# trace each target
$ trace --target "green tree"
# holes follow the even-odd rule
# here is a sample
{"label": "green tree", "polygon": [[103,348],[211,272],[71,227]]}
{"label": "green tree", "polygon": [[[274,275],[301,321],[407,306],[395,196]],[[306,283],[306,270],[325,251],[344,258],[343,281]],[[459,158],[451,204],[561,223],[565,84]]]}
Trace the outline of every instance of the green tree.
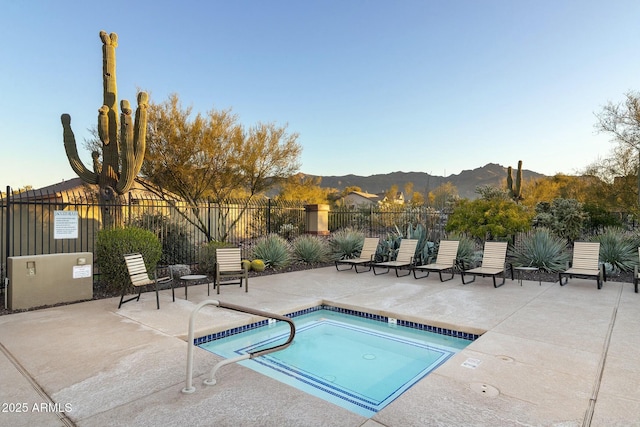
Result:
{"label": "green tree", "polygon": [[523,201],[524,204],[533,208],[540,202],[546,202],[551,203],[554,199],[559,198],[575,199],[583,203],[589,201],[592,193],[590,190],[594,185],[592,176],[576,176],[561,174],[557,174],[553,176],[535,179],[525,182],[523,192],[526,192],[527,196]]}
{"label": "green tree", "polygon": [[478,199],[471,201],[464,199],[457,202],[447,222],[446,231],[456,233],[464,233],[482,240],[502,240],[512,237],[516,232],[529,230],[531,222],[531,214],[529,209],[510,200],[497,198],[487,199]]}
{"label": "green tree", "polygon": [[[147,188],[171,203],[211,241],[215,238],[208,226],[198,202],[208,198],[216,202],[224,202],[233,197],[241,197],[239,213],[229,220],[229,210],[219,209],[215,239],[224,241],[253,199],[295,173],[299,167],[300,146],[297,142],[298,135],[287,133],[286,128],[270,123],[262,123],[246,128],[238,123],[237,118],[230,110],[210,110],[205,116],[199,113],[192,117],[192,108],[182,108],[178,95],[172,94],[166,102],[149,105],[149,123],[147,135],[147,153],[141,171],[151,184]],[[175,203],[175,195],[187,202],[189,214]]]}
{"label": "green tree", "polygon": [[291,201],[301,201],[308,204],[327,204],[329,201],[329,194],[336,190],[320,187],[321,177],[306,176],[299,174],[287,179],[281,184],[279,193],[275,199]]}

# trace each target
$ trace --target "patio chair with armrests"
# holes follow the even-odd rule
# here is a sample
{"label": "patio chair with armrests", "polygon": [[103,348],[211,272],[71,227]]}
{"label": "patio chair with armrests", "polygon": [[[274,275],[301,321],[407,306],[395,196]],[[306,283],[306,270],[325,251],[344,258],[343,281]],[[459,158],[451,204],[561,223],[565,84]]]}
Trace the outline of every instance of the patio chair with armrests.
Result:
{"label": "patio chair with armrests", "polygon": [[170,277],[157,277],[157,275],[154,271],[153,279],[149,277],[142,254],[138,253],[124,255],[124,257],[130,280],[132,286],[138,289],[138,295],[125,300],[124,299],[128,286],[123,286],[122,293],[118,309],[124,304],[134,300],[139,301],[143,287],[153,285],[155,289],[157,306],[159,310],[159,302],[158,285],[161,283],[166,283],[171,282],[172,293],[173,291],[173,283]]}
{"label": "patio chair with armrests", "polygon": [[[217,293],[219,294],[221,285],[239,284],[242,288],[243,279],[245,284],[245,292],[248,292],[248,270],[242,263],[240,248],[217,248],[216,251],[215,277],[214,284],[214,288],[217,288]],[[237,281],[234,280],[228,281],[228,279],[236,279]]]}

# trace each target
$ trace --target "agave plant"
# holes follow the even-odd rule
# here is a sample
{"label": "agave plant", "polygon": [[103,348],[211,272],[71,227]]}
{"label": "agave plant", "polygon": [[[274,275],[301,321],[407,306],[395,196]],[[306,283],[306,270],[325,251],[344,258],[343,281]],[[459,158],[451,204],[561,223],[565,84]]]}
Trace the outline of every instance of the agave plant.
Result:
{"label": "agave plant", "polygon": [[608,227],[600,234],[593,237],[592,240],[600,243],[600,261],[611,266],[612,271],[634,271],[634,266],[638,266],[638,247],[633,237],[620,228],[614,227]]}
{"label": "agave plant", "polygon": [[566,269],[570,256],[567,250],[566,244],[566,240],[551,233],[551,231],[545,228],[540,228],[526,234],[510,253],[514,266],[521,266],[536,267],[543,271],[550,272],[557,272]]}
{"label": "agave plant", "polygon": [[317,263],[326,262],[329,257],[330,251],[328,243],[323,239],[316,236],[308,235],[300,235],[292,241],[291,246],[293,255],[296,260],[305,263]]}
{"label": "agave plant", "polygon": [[376,252],[375,260],[379,262],[382,261],[386,261],[395,260],[400,246],[400,243],[403,237],[396,226],[396,232],[392,232],[387,234],[387,236],[381,239]]}
{"label": "agave plant", "polygon": [[426,263],[427,259],[433,255],[434,251],[434,246],[433,242],[429,242],[427,238],[427,231],[423,224],[418,224],[414,227],[410,222],[407,227],[407,231],[404,237],[408,239],[414,239],[418,241],[416,248],[415,256],[416,262],[421,264]]}
{"label": "agave plant", "polygon": [[459,241],[457,256],[457,261],[466,267],[474,266],[478,263],[481,258],[481,254],[476,249],[476,245],[475,240],[465,235],[453,233],[449,235],[449,239]]}
{"label": "agave plant", "polygon": [[348,227],[332,233],[329,244],[333,259],[339,260],[342,259],[350,259],[355,258],[359,255],[363,245],[365,236],[363,232],[353,228]]}
{"label": "agave plant", "polygon": [[289,244],[285,239],[276,234],[273,233],[259,239],[256,243],[253,249],[253,258],[263,260],[266,265],[276,269],[288,266],[291,262],[291,254]]}

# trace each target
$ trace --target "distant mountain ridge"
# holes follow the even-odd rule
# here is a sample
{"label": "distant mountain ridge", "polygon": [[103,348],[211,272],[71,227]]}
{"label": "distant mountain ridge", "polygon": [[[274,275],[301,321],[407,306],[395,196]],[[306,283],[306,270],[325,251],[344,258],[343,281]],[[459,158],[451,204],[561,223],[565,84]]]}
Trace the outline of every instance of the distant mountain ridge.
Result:
{"label": "distant mountain ridge", "polygon": [[[364,191],[371,193],[380,193],[385,191],[395,184],[400,191],[404,191],[405,184],[409,182],[413,183],[413,189],[426,195],[430,191],[445,183],[450,182],[457,188],[461,198],[475,199],[479,196],[475,191],[476,187],[484,185],[503,186],[507,175],[507,167],[498,164],[490,163],[482,167],[471,170],[465,170],[458,174],[450,175],[446,177],[433,175],[422,172],[394,172],[386,174],[379,174],[368,176],[349,175],[339,176],[320,176],[322,180],[320,186],[324,188],[335,188],[341,190],[349,186],[358,186]],[[523,180],[545,177],[545,175],[529,170],[523,169]],[[515,180],[515,165],[513,175]]]}

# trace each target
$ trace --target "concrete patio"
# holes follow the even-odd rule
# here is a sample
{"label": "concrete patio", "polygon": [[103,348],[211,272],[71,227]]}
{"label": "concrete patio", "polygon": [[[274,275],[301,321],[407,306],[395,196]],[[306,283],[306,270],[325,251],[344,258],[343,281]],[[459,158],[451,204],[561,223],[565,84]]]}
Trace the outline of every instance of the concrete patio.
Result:
{"label": "concrete patio", "polygon": [[[155,310],[155,294],[144,293],[140,302],[128,302],[118,311],[118,299],[98,300],[0,317],[0,426],[236,426],[589,426],[640,426],[640,295],[633,292],[633,284],[608,282],[598,291],[594,280],[573,279],[563,288],[557,283],[507,281],[505,286],[494,290],[490,278],[478,278],[475,283],[463,286],[459,277],[442,284],[435,275],[422,279],[348,271],[338,272],[333,267],[249,279],[249,294],[235,286],[222,287],[221,294],[207,297],[207,285],[190,287],[188,302],[181,288],[172,303],[170,290],[161,292],[161,310]],[[207,298],[282,314],[325,303],[484,335],[433,372],[369,420],[236,364],[221,368],[216,386],[203,386],[202,380],[220,358],[201,349],[195,350],[193,395],[180,392],[185,385],[188,323],[192,308]],[[209,306],[197,316],[196,327],[201,335],[255,321],[253,316]],[[470,358],[480,361],[474,369],[462,365]]]}

